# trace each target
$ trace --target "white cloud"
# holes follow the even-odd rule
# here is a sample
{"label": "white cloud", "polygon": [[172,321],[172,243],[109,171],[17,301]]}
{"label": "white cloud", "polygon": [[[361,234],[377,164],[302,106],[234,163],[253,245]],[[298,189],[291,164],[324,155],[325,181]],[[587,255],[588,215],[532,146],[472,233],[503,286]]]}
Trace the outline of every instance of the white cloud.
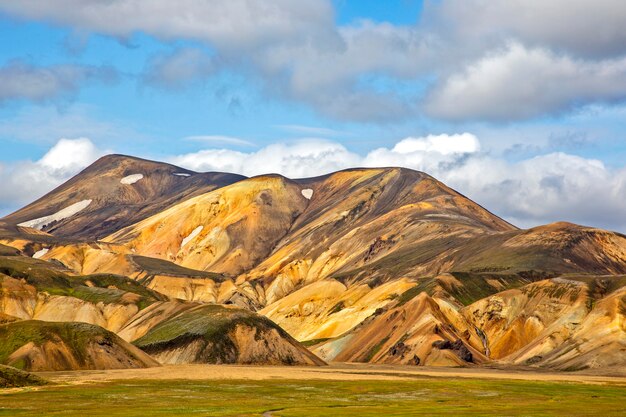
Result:
{"label": "white cloud", "polygon": [[74,172],[85,167],[104,154],[90,140],[86,138],[69,139],[61,138],[37,163],[46,169],[50,169],[59,172],[63,175]]}
{"label": "white cloud", "polygon": [[478,140],[474,135],[467,133],[462,134],[446,135],[447,134],[437,135],[431,135],[421,138],[407,138],[402,140],[395,145],[392,151],[397,153],[404,154],[419,152],[435,152],[444,155],[470,153],[476,152],[481,148]]}
{"label": "white cloud", "polygon": [[491,120],[516,120],[563,112],[584,104],[618,102],[626,99],[626,58],[593,62],[573,59],[567,56],[557,55],[545,49],[528,49],[517,43],[511,43],[506,49],[485,57],[469,66],[465,70],[446,79],[431,94],[427,109],[433,115],[447,119],[458,120],[484,119]]}
{"label": "white cloud", "polygon": [[22,161],[10,163],[0,163],[0,213],[14,210],[35,200],[67,180],[100,157],[109,152],[97,148],[88,138],[79,138],[75,139],[61,139],[40,159],[36,161]]}
{"label": "white cloud", "polygon": [[83,31],[93,31],[113,36],[125,37],[139,31],[167,40],[189,39],[202,41],[214,50],[211,56],[199,49],[181,49],[153,59],[147,66],[142,78],[149,83],[170,88],[183,86],[224,69],[239,71],[260,79],[266,91],[277,96],[309,104],[321,113],[340,119],[363,121],[401,119],[416,112],[410,100],[388,92],[379,92],[374,87],[361,83],[362,74],[382,74],[405,79],[415,77],[425,68],[432,68],[435,52],[432,47],[433,37],[423,36],[413,28],[362,21],[349,26],[336,27],[332,2],[325,0],[221,0],[217,1],[187,0],[174,2],[162,0],[113,0],[105,2],[90,0],[60,0],[51,4],[35,0],[15,2],[0,0],[0,9],[7,13],[24,18],[51,21]]}
{"label": "white cloud", "polygon": [[306,39],[320,28],[333,27],[333,8],[328,0],[179,0],[175,1],[167,0],[58,0],[51,2],[36,0],[0,0],[0,6],[5,12],[21,17],[40,20],[47,20],[85,30],[126,38],[138,30],[165,40],[185,38],[204,41],[221,48],[233,50],[250,49],[272,42]]}
{"label": "white cloud", "polygon": [[471,45],[493,43],[503,38],[513,38],[533,46],[542,46],[590,57],[608,57],[626,53],[626,4],[621,0],[513,0],[497,1],[475,0],[447,0],[438,2],[426,2],[423,20],[440,32]]}
{"label": "white cloud", "polygon": [[288,177],[295,178],[319,175],[356,165],[360,162],[359,156],[349,151],[342,144],[319,139],[309,139],[290,144],[272,144],[260,149],[256,152],[246,153],[224,149],[206,150],[178,156],[172,158],[168,161],[192,170],[215,171],[225,171],[238,173],[249,176],[271,173],[279,173]]}
{"label": "white cloud", "polygon": [[[551,0],[516,0],[492,2],[483,0],[451,0],[426,2],[420,20],[412,26],[360,20],[338,27],[330,0],[111,0],[58,0],[54,2],[35,0],[0,0],[0,10],[14,16],[66,25],[82,33],[95,32],[116,37],[130,37],[139,31],[166,41],[181,39],[199,41],[209,48],[183,48],[153,59],[145,68],[144,81],[169,88],[184,86],[224,70],[233,71],[248,77],[272,96],[305,103],[327,116],[341,120],[385,122],[416,117],[424,107],[435,117],[454,120],[477,119],[491,121],[526,119],[570,110],[592,103],[612,103],[626,99],[623,85],[626,48],[626,6],[622,0]],[[3,94],[47,98],[59,89],[75,91],[74,77],[64,74],[78,69],[59,67],[55,69],[28,69],[27,78],[35,77],[38,82],[16,82]],[[396,83],[394,88],[381,89],[378,80],[391,79]],[[436,79],[440,88],[423,97],[423,92]],[[415,91],[410,88],[416,84],[422,86]]]}
{"label": "white cloud", "polygon": [[564,220],[626,232],[626,221],[623,214],[626,209],[626,202],[623,197],[626,192],[626,168],[615,170],[608,169],[599,161],[561,153],[552,153],[514,163],[508,163],[503,160],[482,156],[469,159],[455,169],[441,175],[441,179],[482,204],[520,226],[530,226],[560,220]]}
{"label": "white cloud", "polygon": [[13,60],[0,68],[0,105],[3,101],[24,99],[35,101],[45,101],[71,94],[76,93],[83,84],[88,81],[111,81],[116,79],[116,71],[109,67],[101,67],[70,65],[57,65],[46,67],[40,67],[32,65],[20,60]]}

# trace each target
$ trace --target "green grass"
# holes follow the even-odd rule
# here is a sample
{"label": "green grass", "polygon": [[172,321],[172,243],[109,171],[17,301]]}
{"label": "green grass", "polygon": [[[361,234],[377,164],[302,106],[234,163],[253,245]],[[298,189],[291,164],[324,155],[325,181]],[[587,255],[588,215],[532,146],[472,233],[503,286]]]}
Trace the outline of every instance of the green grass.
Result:
{"label": "green grass", "polygon": [[0,388],[8,388],[28,386],[46,385],[47,381],[33,374],[8,366],[0,365]]}
{"label": "green grass", "polygon": [[316,380],[216,381],[149,381],[139,380],[71,386],[51,386],[0,395],[0,415],[13,416],[41,416],[74,415],[105,416],[164,416],[187,415],[218,416],[262,416],[287,417],[303,416],[310,417],[324,416],[347,417],[442,415],[459,416],[622,416],[625,410],[626,387],[526,381],[503,381],[472,379],[421,378],[409,381],[320,381]]}
{"label": "green grass", "polygon": [[303,346],[307,347],[311,347],[324,342],[331,340],[333,338],[319,338],[317,339],[312,339],[300,342]]}
{"label": "green grass", "polygon": [[184,267],[168,261],[156,258],[142,256],[136,255],[132,255],[130,259],[140,268],[147,272],[150,275],[165,275],[177,277],[188,277],[195,278],[199,277],[212,279],[217,282],[221,282],[225,280],[225,278],[222,274],[211,272],[197,270]]}

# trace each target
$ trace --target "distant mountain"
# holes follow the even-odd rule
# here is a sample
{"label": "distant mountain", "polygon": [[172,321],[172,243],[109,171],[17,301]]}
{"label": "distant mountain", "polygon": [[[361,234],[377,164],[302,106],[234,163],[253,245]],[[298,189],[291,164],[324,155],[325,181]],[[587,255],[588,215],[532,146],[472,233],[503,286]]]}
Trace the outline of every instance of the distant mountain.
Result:
{"label": "distant mountain", "polygon": [[[626,296],[626,235],[567,223],[556,223],[525,230],[515,227],[429,175],[404,168],[349,169],[314,178],[290,179],[274,174],[248,178],[232,174],[196,173],[170,165],[119,156],[105,157],[40,200],[0,220],[0,256],[27,259],[68,275],[111,274],[124,277],[126,289],[155,304],[122,325],[104,325],[166,362],[201,361],[208,357],[246,362],[238,353],[259,348],[243,333],[255,332],[283,355],[260,354],[258,363],[290,362],[320,364],[319,359],[306,355],[293,336],[324,360],[431,365],[499,364],[575,369],[610,367],[626,370]],[[269,342],[271,326],[255,317],[251,329],[232,334],[230,324],[216,333],[229,348],[211,357],[202,346],[213,346],[215,333],[203,333],[202,326],[213,328],[210,319],[191,333],[185,322],[213,311],[202,304],[235,304],[240,310],[231,317],[245,317],[244,311],[256,311],[276,323],[281,342]],[[17,301],[0,311],[15,316]],[[178,340],[198,339],[185,347]],[[68,315],[56,314],[65,321],[76,320]],[[129,286],[131,281],[144,290]]]}

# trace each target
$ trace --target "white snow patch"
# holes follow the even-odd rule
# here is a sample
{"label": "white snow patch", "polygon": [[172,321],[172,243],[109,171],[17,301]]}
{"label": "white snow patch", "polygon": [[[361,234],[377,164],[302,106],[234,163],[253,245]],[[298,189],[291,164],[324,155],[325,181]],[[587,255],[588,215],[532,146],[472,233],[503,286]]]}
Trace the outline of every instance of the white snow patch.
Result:
{"label": "white snow patch", "polygon": [[121,183],[124,184],[128,185],[136,183],[144,177],[143,174],[133,174],[125,177],[120,180]]}
{"label": "white snow patch", "polygon": [[201,225],[197,227],[185,238],[183,240],[181,243],[181,249],[188,243],[193,239],[203,230],[203,226]]}
{"label": "white snow patch", "polygon": [[178,176],[184,177],[188,177],[192,175],[191,174],[185,173],[173,173],[173,175]]}
{"label": "white snow patch", "polygon": [[38,259],[45,255],[49,250],[48,248],[44,248],[36,252],[32,255],[32,258]]}
{"label": "white snow patch", "polygon": [[302,195],[306,198],[310,200],[313,194],[313,190],[311,189],[305,189],[301,190]]}
{"label": "white snow patch", "polygon": [[54,221],[60,221],[70,217],[81,211],[91,204],[92,200],[91,199],[87,200],[83,200],[79,202],[73,204],[51,215],[35,219],[18,224],[18,226],[29,227],[34,228],[40,230],[46,226]]}

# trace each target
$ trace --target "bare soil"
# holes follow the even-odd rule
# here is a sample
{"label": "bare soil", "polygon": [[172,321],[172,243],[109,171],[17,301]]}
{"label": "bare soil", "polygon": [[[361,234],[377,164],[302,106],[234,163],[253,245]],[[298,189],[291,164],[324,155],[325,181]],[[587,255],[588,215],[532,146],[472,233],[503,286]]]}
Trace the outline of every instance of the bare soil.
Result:
{"label": "bare soil", "polygon": [[83,384],[95,382],[129,380],[264,380],[286,379],[291,380],[320,380],[339,381],[362,380],[405,380],[429,378],[472,378],[481,379],[568,382],[599,384],[626,385],[626,373],[619,369],[610,375],[587,372],[555,372],[526,369],[456,368],[439,368],[340,363],[322,367],[258,366],[189,364],[183,365],[167,365],[153,368],[92,371],[52,372],[40,372],[36,374],[53,382],[75,384]]}

